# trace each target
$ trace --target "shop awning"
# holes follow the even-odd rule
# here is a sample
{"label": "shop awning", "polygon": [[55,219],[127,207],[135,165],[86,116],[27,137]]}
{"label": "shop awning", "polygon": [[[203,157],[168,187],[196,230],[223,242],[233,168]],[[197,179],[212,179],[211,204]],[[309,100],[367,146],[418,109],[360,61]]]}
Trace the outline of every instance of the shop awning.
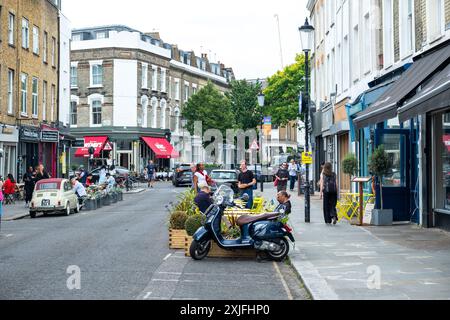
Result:
{"label": "shop awning", "polygon": [[418,115],[423,114],[446,107],[450,105],[450,63],[445,68],[436,75],[417,95],[398,110],[399,118],[402,122],[406,121]]}
{"label": "shop awning", "polygon": [[360,113],[354,121],[356,129],[360,129],[368,126],[377,124],[393,118],[397,117],[398,108],[398,103],[413,92],[421,84],[438,68],[450,58],[450,46],[445,47],[416,60],[410,68],[406,70],[400,78],[371,106]]}
{"label": "shop awning", "polygon": [[89,153],[88,149],[92,146],[95,150],[94,154],[94,158],[96,158],[100,157],[101,152],[103,149],[109,137],[105,136],[100,136],[98,137],[85,137],[84,140],[84,147],[82,148],[77,149],[76,154],[75,152],[75,157],[84,157],[88,158],[90,156]]}
{"label": "shop awning", "polygon": [[164,138],[146,137],[142,137],[142,139],[153,151],[158,159],[165,159],[178,158],[179,154],[169,142]]}

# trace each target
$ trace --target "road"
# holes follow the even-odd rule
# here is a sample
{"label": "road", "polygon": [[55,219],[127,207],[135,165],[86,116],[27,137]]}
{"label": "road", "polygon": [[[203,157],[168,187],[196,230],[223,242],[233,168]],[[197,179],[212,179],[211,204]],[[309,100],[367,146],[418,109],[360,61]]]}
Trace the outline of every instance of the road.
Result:
{"label": "road", "polygon": [[92,299],[120,300],[137,299],[149,300],[153,299],[228,300],[273,300],[306,299],[307,295],[291,267],[285,263],[259,262],[253,259],[208,259],[198,262],[184,256],[183,251],[168,249],[168,214],[164,206],[184,189],[175,189],[169,184],[160,183],[155,189],[132,195],[124,195],[124,201],[95,211],[88,211],[69,216],[52,216],[3,222],[0,238],[0,299],[73,299],[77,300]]}

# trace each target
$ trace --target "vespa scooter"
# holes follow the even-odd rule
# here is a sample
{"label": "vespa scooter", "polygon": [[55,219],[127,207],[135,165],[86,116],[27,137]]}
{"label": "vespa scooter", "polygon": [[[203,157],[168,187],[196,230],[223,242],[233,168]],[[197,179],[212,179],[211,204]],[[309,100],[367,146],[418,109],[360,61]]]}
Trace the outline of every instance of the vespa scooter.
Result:
{"label": "vespa scooter", "polygon": [[[207,256],[211,248],[211,241],[214,241],[221,248],[226,250],[245,249],[254,249],[265,252],[272,259],[276,261],[283,261],[288,254],[290,249],[288,238],[294,243],[295,241],[290,227],[280,222],[278,219],[283,217],[285,211],[281,210],[279,212],[264,214],[256,216],[242,216],[236,221],[241,230],[241,238],[234,240],[227,240],[222,237],[221,232],[221,223],[224,212],[227,207],[236,206],[234,202],[234,194],[232,189],[226,185],[222,185],[214,195],[215,202],[205,213],[207,218],[204,226],[198,229],[194,235],[190,248],[190,255],[195,260],[202,260]],[[243,201],[248,201],[248,196],[244,195]]]}

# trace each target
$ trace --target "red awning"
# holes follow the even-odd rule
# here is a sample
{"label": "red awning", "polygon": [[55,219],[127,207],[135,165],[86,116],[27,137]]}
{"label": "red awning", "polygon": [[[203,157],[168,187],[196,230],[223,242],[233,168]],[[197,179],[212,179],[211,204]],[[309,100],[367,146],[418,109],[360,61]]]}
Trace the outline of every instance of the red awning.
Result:
{"label": "red awning", "polygon": [[153,150],[156,155],[157,159],[163,159],[178,158],[179,154],[174,148],[166,139],[162,138],[142,137],[142,138],[147,145]]}
{"label": "red awning", "polygon": [[88,149],[92,146],[95,150],[94,154],[94,158],[96,158],[100,157],[100,154],[104,147],[106,142],[107,142],[108,138],[107,136],[102,136],[98,137],[85,137],[84,140],[84,147],[77,150],[75,154],[75,157],[89,157],[89,153]]}

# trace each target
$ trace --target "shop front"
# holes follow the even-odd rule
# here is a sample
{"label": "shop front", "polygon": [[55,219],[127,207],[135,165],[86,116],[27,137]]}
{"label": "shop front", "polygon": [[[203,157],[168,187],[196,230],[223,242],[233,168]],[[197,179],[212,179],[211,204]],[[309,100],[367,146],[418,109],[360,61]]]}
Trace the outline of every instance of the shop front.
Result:
{"label": "shop front", "polygon": [[0,177],[6,177],[10,172],[17,179],[17,147],[19,139],[19,132],[16,127],[4,125],[1,129],[0,134]]}
{"label": "shop front", "polygon": [[40,128],[36,127],[26,126],[22,126],[19,133],[18,164],[18,176],[22,178],[25,172],[26,172],[27,168],[32,167],[34,168],[39,165],[39,155],[40,133]]}
{"label": "shop front", "polygon": [[45,170],[53,177],[58,177],[58,153],[59,133],[58,129],[42,125],[40,133],[39,156],[39,163],[44,165]]}
{"label": "shop front", "polygon": [[179,153],[170,143],[166,138],[152,137],[142,137],[142,140],[148,148],[148,149],[144,147],[144,149],[147,154],[148,160],[153,160],[159,170],[165,170],[170,169],[170,159],[176,159],[180,157]]}

